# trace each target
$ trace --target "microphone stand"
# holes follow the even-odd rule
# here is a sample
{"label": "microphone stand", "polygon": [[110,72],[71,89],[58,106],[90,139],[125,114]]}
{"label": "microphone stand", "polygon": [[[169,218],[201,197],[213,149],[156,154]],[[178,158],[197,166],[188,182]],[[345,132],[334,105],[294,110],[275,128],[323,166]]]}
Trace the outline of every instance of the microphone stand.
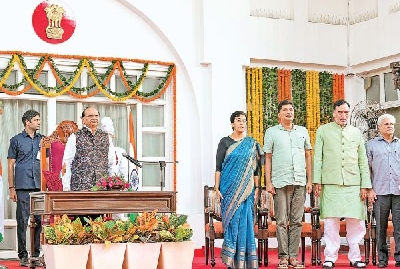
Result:
{"label": "microphone stand", "polygon": [[165,168],[167,163],[178,163],[178,161],[157,161],[159,162],[151,161],[139,161],[137,162],[148,164],[159,164],[160,170],[160,190],[163,191],[163,189],[165,186]]}

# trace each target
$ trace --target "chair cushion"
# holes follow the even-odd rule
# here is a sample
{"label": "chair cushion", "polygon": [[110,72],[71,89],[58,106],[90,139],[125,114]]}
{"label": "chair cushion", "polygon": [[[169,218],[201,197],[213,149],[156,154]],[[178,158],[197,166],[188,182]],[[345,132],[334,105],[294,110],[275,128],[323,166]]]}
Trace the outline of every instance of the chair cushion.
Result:
{"label": "chair cushion", "polygon": [[[216,222],[213,222],[214,229],[216,234],[223,234],[224,232],[222,224],[222,222],[218,221],[214,221]],[[209,223],[205,225],[205,231],[208,233],[210,230]]]}
{"label": "chair cushion", "polygon": [[312,235],[312,227],[311,223],[307,222],[302,222],[301,238],[302,237],[311,237]]}

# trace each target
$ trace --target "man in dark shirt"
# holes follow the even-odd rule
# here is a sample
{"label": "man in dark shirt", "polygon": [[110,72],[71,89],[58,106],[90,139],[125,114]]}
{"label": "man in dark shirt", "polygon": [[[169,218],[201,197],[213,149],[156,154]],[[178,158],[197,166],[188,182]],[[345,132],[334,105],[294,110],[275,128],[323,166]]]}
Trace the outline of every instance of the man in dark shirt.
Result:
{"label": "man in dark shirt", "polygon": [[[8,178],[10,194],[10,199],[17,203],[16,213],[17,225],[18,254],[20,261],[20,265],[25,267],[29,266],[28,255],[26,248],[26,234],[30,213],[30,192],[40,191],[41,185],[40,160],[40,142],[43,136],[36,131],[40,129],[40,113],[34,110],[28,110],[23,114],[22,119],[25,128],[22,132],[11,138],[8,153]],[[41,222],[40,216],[35,216],[35,220],[37,224],[35,231],[35,249],[32,256],[38,257],[40,253],[40,244]],[[35,266],[40,266],[39,262],[35,261]]]}

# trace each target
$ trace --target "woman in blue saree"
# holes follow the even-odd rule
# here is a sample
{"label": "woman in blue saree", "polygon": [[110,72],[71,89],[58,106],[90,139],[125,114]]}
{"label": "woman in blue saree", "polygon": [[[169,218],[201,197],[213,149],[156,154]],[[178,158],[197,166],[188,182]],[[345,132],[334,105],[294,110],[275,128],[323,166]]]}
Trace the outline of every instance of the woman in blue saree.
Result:
{"label": "woman in blue saree", "polygon": [[259,171],[257,159],[259,156],[257,143],[252,137],[246,137],[247,121],[246,114],[242,111],[236,111],[231,115],[230,120],[232,125],[233,133],[230,135],[221,139],[218,146],[216,160],[215,187],[218,199],[221,199],[221,208],[222,222],[224,230],[224,240],[222,248],[222,260],[229,268],[242,269],[253,269],[258,268],[254,229],[254,211],[255,197],[259,197]]}

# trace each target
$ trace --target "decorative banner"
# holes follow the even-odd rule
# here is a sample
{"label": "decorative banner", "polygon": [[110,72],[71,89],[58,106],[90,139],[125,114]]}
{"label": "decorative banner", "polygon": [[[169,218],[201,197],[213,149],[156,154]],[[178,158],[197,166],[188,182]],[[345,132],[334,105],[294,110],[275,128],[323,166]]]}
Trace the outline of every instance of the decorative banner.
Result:
{"label": "decorative banner", "polygon": [[76,24],[73,14],[70,8],[64,3],[60,1],[44,1],[39,4],[35,9],[32,16],[32,25],[38,37],[44,41],[48,43],[55,44],[63,43],[71,37],[75,30]]}

